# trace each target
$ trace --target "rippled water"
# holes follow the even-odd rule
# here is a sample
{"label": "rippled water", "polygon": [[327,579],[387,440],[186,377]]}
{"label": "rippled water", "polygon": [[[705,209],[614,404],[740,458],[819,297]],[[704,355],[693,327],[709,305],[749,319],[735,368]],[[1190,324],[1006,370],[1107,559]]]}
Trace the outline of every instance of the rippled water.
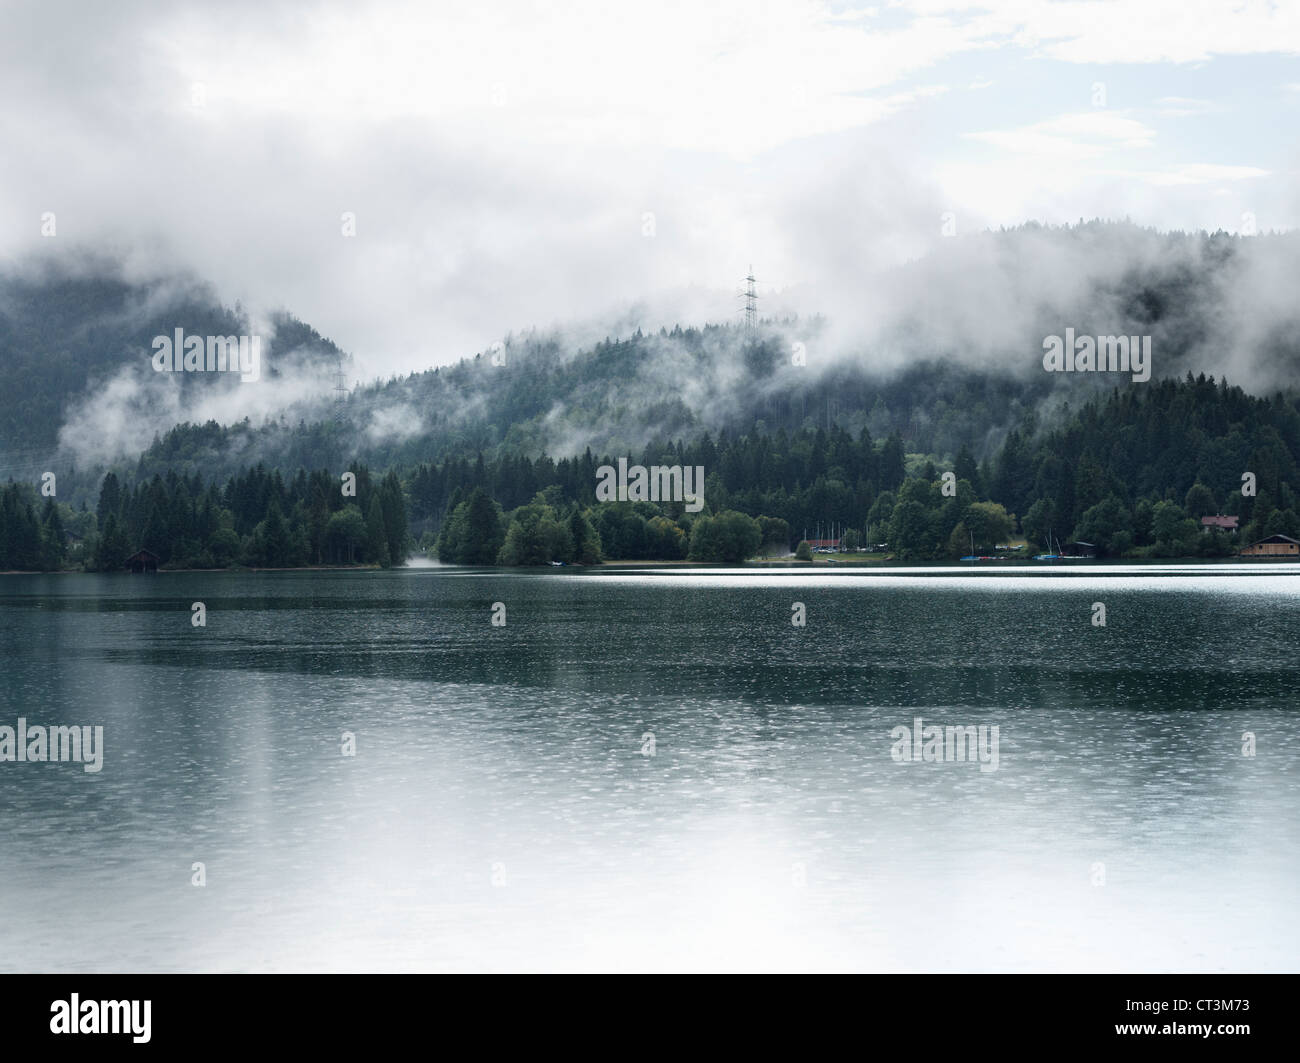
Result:
{"label": "rippled water", "polygon": [[[512,572],[428,568],[399,571],[0,577],[0,724],[103,724],[106,755],[98,775],[71,764],[0,763],[0,970],[581,970],[585,969],[1132,970],[1295,970],[1300,949],[1300,727],[1297,715],[1300,567],[1223,568],[873,571],[635,570]],[[971,763],[895,763],[891,729],[925,723],[999,727],[998,770]],[[206,603],[207,627],[191,626],[192,602]],[[792,626],[792,602],[805,603],[807,627]],[[356,734],[356,757],[341,755],[343,732]],[[1106,627],[1092,626],[1093,602],[1106,605]],[[491,625],[493,602],[505,603],[506,626]],[[205,864],[206,886],[191,885],[195,861]],[[1256,755],[1243,756],[1243,733],[1256,735]]]}

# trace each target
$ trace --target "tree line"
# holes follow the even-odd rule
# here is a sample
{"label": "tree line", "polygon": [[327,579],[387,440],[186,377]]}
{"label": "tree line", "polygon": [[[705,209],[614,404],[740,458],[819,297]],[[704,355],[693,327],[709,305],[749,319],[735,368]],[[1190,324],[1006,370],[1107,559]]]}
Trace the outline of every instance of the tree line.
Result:
{"label": "tree line", "polygon": [[[848,549],[881,545],[902,561],[936,560],[989,552],[1021,535],[1034,550],[1052,551],[1065,542],[1088,541],[1105,557],[1228,556],[1244,544],[1278,533],[1300,538],[1297,461],[1300,450],[1300,417],[1294,396],[1254,397],[1220,379],[1188,377],[1115,389],[1046,426],[1029,413],[981,463],[965,445],[947,463],[931,455],[906,453],[897,431],[877,442],[864,427],[855,438],[838,426],[768,434],[758,422],[748,433],[653,444],[630,460],[644,465],[703,465],[705,512],[692,518],[679,503],[591,503],[598,467],[615,459],[590,454],[559,460],[510,456],[418,466],[409,479],[413,523],[432,524],[441,510],[456,521],[470,493],[478,492],[479,531],[493,531],[467,554],[465,523],[426,540],[445,560],[511,564],[542,560],[568,560],[584,555],[576,543],[597,540],[603,558],[733,560],[737,550],[786,552],[815,527],[836,524]],[[754,520],[758,538],[728,534],[725,549],[709,548],[717,522],[728,513]],[[1200,517],[1219,514],[1239,517],[1238,535],[1201,527]],[[500,509],[499,525],[489,527],[487,503]],[[523,515],[517,529],[507,516],[513,509]],[[725,527],[740,527],[729,515]]]}
{"label": "tree line", "polygon": [[670,518],[653,502],[613,502],[587,506],[564,502],[559,485],[552,484],[509,514],[480,486],[454,497],[450,516],[431,545],[443,562],[476,565],[597,564],[604,560],[631,559],[737,563],[757,554],[766,536],[784,550],[790,534],[786,522],[763,517],[757,519],[733,510]]}
{"label": "tree line", "polygon": [[145,549],[157,557],[159,565],[173,568],[286,567],[333,564],[403,564],[410,550],[405,493],[394,470],[376,480],[365,466],[350,467],[347,481],[326,471],[302,472],[288,480],[259,466],[229,479],[224,485],[204,484],[200,477],[171,473],[128,486],[112,471],[104,477],[95,510],[76,510],[49,497],[39,504],[31,485],[8,483],[0,493],[0,569],[54,570],[70,565],[92,571],[121,571],[129,555]]}
{"label": "tree line", "polygon": [[[454,563],[521,565],[631,559],[737,561],[761,552],[781,554],[833,521],[849,547],[883,545],[899,560],[930,560],[988,551],[1018,535],[1040,550],[1076,539],[1095,544],[1103,555],[1135,557],[1220,556],[1273,533],[1300,538],[1299,412],[1294,396],[1255,397],[1212,377],[1189,377],[1118,388],[1045,425],[1030,413],[980,462],[965,445],[951,458],[907,452],[897,431],[877,441],[864,426],[855,437],[838,426],[769,432],[757,421],[748,432],[653,443],[630,457],[632,464],[704,467],[704,510],[691,514],[680,501],[595,502],[597,469],[618,459],[591,453],[566,458],[478,455],[374,475],[363,465],[350,467],[356,490],[346,494],[337,475],[322,470],[285,477],[260,465],[217,484],[173,471],[128,485],[115,472],[104,476],[93,512],[41,498],[31,485],[9,483],[0,494],[0,564],[9,569],[120,568],[127,554],[145,547],[171,567],[279,566],[401,563],[416,546]],[[1200,517],[1218,513],[1240,518],[1239,536],[1201,530]]]}

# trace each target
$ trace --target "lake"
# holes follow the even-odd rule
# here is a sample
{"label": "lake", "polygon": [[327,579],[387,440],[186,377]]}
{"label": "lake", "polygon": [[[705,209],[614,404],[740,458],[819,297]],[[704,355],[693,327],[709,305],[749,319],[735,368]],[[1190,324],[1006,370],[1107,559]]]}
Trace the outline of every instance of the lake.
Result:
{"label": "lake", "polygon": [[[1300,950],[1300,715],[1300,565],[1019,569],[1015,570],[478,570],[431,566],[393,571],[0,576],[1,724],[103,726],[103,764],[0,762],[0,969],[7,971],[871,970],[898,971],[1295,971]],[[206,626],[191,623],[193,602],[206,607]]]}

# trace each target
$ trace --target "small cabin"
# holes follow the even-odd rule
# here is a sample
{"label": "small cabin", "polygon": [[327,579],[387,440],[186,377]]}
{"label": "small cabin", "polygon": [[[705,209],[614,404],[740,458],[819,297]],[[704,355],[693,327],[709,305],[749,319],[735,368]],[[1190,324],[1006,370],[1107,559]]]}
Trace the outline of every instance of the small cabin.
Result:
{"label": "small cabin", "polygon": [[1295,556],[1300,555],[1300,541],[1282,534],[1275,534],[1250,544],[1240,551],[1240,556],[1252,557],[1257,556],[1269,557],[1284,556]]}
{"label": "small cabin", "polygon": [[146,549],[141,549],[127,558],[124,563],[131,573],[157,573],[159,557]]}
{"label": "small cabin", "polygon": [[1217,528],[1226,532],[1234,533],[1238,532],[1239,516],[1233,515],[1207,515],[1201,517],[1200,522],[1203,530],[1208,530],[1212,528]]}
{"label": "small cabin", "polygon": [[1059,556],[1069,558],[1095,558],[1097,554],[1097,548],[1095,544],[1079,541],[1062,544],[1060,548]]}

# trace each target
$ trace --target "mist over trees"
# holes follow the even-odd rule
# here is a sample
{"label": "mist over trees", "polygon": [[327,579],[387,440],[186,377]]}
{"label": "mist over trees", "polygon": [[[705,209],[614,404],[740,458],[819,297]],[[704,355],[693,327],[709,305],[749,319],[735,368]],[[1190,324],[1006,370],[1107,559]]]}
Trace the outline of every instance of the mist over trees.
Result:
{"label": "mist over trees", "polygon": [[[320,378],[343,352],[293,315],[278,310],[255,322],[242,306],[225,307],[208,284],[190,277],[129,281],[122,265],[106,257],[0,274],[0,364],[21,386],[0,391],[0,455],[11,461],[37,457],[49,462],[62,449],[82,458],[93,455],[110,458],[139,421],[175,410],[178,421],[189,411],[224,395],[215,405],[234,411],[250,393],[240,394],[238,380],[222,374],[168,374],[167,389],[174,402],[163,408],[145,400],[144,387],[161,383],[151,366],[152,340],[159,335],[171,337],[179,327],[186,335],[219,336],[262,334],[262,378],[274,388],[282,371],[300,363],[319,366]],[[154,431],[172,427],[164,423],[145,433],[140,447],[147,446]]]}
{"label": "mist over trees", "polygon": [[[1300,422],[1291,374],[1300,364],[1300,313],[1287,286],[1300,237],[1159,233],[1124,223],[1093,222],[1062,228],[1028,225],[953,243],[948,254],[902,268],[882,291],[900,305],[873,324],[816,318],[671,328],[579,342],[561,330],[526,333],[459,363],[353,388],[341,401],[332,389],[338,348],[289,314],[268,316],[276,350],[258,384],[188,378],[162,382],[144,367],[155,332],[241,333],[254,319],[192,280],[136,282],[104,262],[0,276],[0,356],[22,385],[0,392],[0,446],[11,481],[0,496],[0,564],[9,569],[115,568],[135,549],[152,550],[166,567],[400,564],[416,549],[455,563],[526,565],[648,559],[730,561],[759,554],[786,555],[798,541],[831,535],[908,560],[934,560],[987,551],[1021,536],[1036,550],[1083,539],[1105,556],[1219,556],[1272,533],[1298,537]],[[1156,377],[1139,384],[1122,375],[1042,372],[1040,342],[1066,325],[1099,334],[1146,332],[1154,337]],[[696,514],[673,502],[595,503],[596,468],[623,455],[636,464],[703,467],[705,509]],[[145,398],[174,383],[166,413],[220,401],[276,412],[165,425],[143,450],[113,455],[153,415]],[[1241,371],[1259,395],[1193,369],[1211,363]],[[1238,515],[1240,535],[1201,530],[1201,516]],[[58,471],[58,499],[41,497],[30,485],[45,468]],[[343,495],[336,476],[349,467],[359,476],[356,496]],[[292,380],[280,357],[302,352]],[[1240,490],[1249,472],[1258,492]]]}
{"label": "mist over trees", "polygon": [[[335,390],[335,360],[345,354],[305,324],[282,313],[255,318],[194,281],[128,281],[119,266],[93,262],[0,275],[0,358],[24,385],[0,394],[0,453],[12,466],[39,458],[66,483],[68,501],[91,501],[107,466],[136,478],[175,472],[223,481],[258,463],[292,477],[299,468],[398,468],[462,458],[634,452],[663,437],[692,440],[707,432],[747,433],[757,421],[770,433],[839,426],[855,438],[864,427],[878,440],[898,432],[907,451],[947,461],[965,446],[977,461],[989,460],[1028,412],[1046,424],[1112,386],[1105,374],[1052,374],[1041,371],[1042,339],[1071,325],[1081,333],[1152,335],[1156,377],[1215,372],[1262,394],[1291,384],[1300,365],[1300,313],[1285,281],[1300,267],[1300,233],[1243,238],[1224,233],[1164,233],[1121,222],[1092,221],[1064,228],[1033,224],[944,242],[940,250],[871,283],[859,311],[763,320],[753,333],[730,324],[635,329],[604,339],[594,327],[526,331],[459,362],[354,386],[363,366],[349,366],[345,401]],[[149,339],[176,328],[219,335],[269,327],[266,371],[256,385],[150,372]]]}
{"label": "mist over trees", "polygon": [[231,479],[223,486],[205,485],[198,476],[156,476],[145,482],[124,486],[113,472],[104,477],[96,510],[81,547],[87,570],[120,571],[127,556],[142,548],[157,556],[160,566],[173,568],[284,567],[330,564],[401,564],[408,554],[407,507],[398,477],[392,470],[376,481],[364,466],[349,469],[355,477],[355,495],[344,494],[341,478],[325,471],[301,472],[288,481],[260,466]]}
{"label": "mist over trees", "polygon": [[[596,469],[617,460],[608,456],[456,459],[377,475],[355,465],[356,495],[344,495],[339,475],[301,470],[289,479],[258,465],[219,485],[173,472],[127,483],[114,472],[104,476],[94,510],[40,498],[33,485],[10,483],[0,491],[0,564],[9,569],[120,569],[125,556],[143,547],[156,554],[164,567],[291,566],[322,564],[400,564],[419,547],[450,563],[482,565],[596,564],[603,560],[686,560],[732,564],[763,553],[787,555],[796,543],[834,525],[847,544],[886,545],[889,554],[903,561],[938,560],[988,552],[1022,535],[1035,550],[1078,539],[1096,545],[1103,557],[1225,557],[1243,544],[1277,533],[1300,538],[1300,409],[1294,396],[1254,397],[1220,379],[1189,378],[1120,387],[1072,412],[1065,424],[1044,428],[1028,413],[992,457],[980,463],[963,447],[949,461],[907,451],[898,433],[878,441],[864,428],[855,438],[842,428],[768,432],[757,422],[748,432],[657,443],[630,458],[646,466],[699,465],[705,470],[703,510],[690,514],[682,501],[595,502]],[[1239,535],[1201,528],[1201,516],[1237,515]],[[1248,472],[1256,493],[1241,491]]]}
{"label": "mist over trees", "polygon": [[[685,560],[734,563],[761,553],[788,554],[794,543],[834,524],[847,543],[881,544],[900,561],[935,560],[989,552],[1019,535],[1043,550],[1073,539],[1095,544],[1104,557],[1226,556],[1244,543],[1278,533],[1300,538],[1300,411],[1294,396],[1253,397],[1221,380],[1189,378],[1122,387],[1081,407],[1062,425],[1045,429],[1028,413],[991,458],[979,463],[965,446],[947,462],[907,451],[898,432],[878,441],[864,428],[856,438],[840,427],[768,432],[757,422],[746,432],[655,444],[631,458],[644,466],[699,465],[705,470],[703,511],[688,514],[684,502],[594,502],[598,468],[616,459],[592,455],[459,459],[376,475],[355,465],[356,495],[344,494],[339,477],[322,469],[289,477],[257,465],[219,485],[173,471],[128,483],[112,471],[103,478],[94,510],[40,497],[33,485],[10,482],[0,493],[0,567],[47,571],[67,566],[114,572],[135,549],[149,549],[164,567],[283,567],[326,564],[401,564],[418,543],[446,562],[478,565],[595,564],[602,560]],[[1201,529],[1199,518],[1216,513],[1240,517],[1240,535]],[[1256,494],[1242,494],[1244,473],[1253,473]]]}
{"label": "mist over trees", "polygon": [[[991,459],[979,464],[965,447],[947,463],[905,452],[898,434],[877,442],[865,430],[855,439],[842,429],[766,434],[758,424],[746,434],[705,435],[692,443],[660,443],[631,458],[642,465],[695,464],[704,467],[706,514],[734,510],[767,525],[780,520],[779,551],[783,553],[808,529],[833,523],[864,544],[887,542],[890,553],[903,560],[932,560],[988,552],[1022,534],[1033,547],[1047,550],[1063,542],[1082,539],[1109,556],[1224,556],[1241,544],[1276,533],[1300,536],[1297,506],[1300,417],[1294,397],[1255,398],[1224,382],[1190,375],[1186,380],[1127,385],[1078,409],[1064,426],[1042,429],[1033,415],[1026,416]],[[551,507],[578,507],[598,533],[606,559],[690,557],[697,524],[680,504],[637,502],[590,505],[598,467],[612,460],[586,452],[579,458],[457,461],[417,467],[409,482],[414,523],[434,522],[450,495],[478,487],[510,510],[544,491]],[[1203,531],[1198,520],[1212,514],[1237,515],[1242,529],[1235,539],[1217,530]],[[1241,493],[1244,472],[1255,473],[1258,495]],[[952,495],[945,494],[942,472],[953,473]],[[759,542],[774,541],[765,529]]]}

